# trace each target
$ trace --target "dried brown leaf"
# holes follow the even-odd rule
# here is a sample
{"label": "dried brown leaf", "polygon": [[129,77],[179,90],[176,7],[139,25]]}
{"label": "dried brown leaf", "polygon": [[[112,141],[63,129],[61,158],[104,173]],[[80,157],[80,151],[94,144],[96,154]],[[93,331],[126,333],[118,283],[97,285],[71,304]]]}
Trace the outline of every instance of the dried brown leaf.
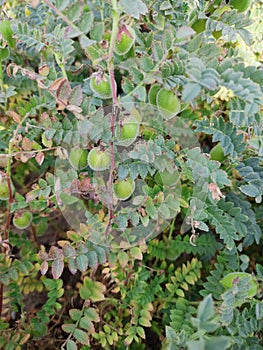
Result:
{"label": "dried brown leaf", "polygon": [[39,152],[36,156],[35,158],[38,164],[41,166],[44,160],[45,156],[43,152]]}
{"label": "dried brown leaf", "polygon": [[57,91],[57,90],[63,81],[68,81],[64,78],[60,78],[56,80],[51,84],[52,85],[48,88],[51,90]]}
{"label": "dried brown leaf", "polygon": [[71,92],[71,88],[69,82],[65,79],[64,79],[59,86],[56,92],[56,94],[59,100],[60,100],[64,103],[67,104],[67,102],[69,98]]}
{"label": "dried brown leaf", "polygon": [[7,115],[13,119],[16,123],[20,123],[21,119],[21,117],[17,112],[13,111],[6,111],[6,115]]}
{"label": "dried brown leaf", "polygon": [[22,141],[22,149],[26,151],[31,151],[32,149],[33,142],[28,138],[26,137],[24,137]]}

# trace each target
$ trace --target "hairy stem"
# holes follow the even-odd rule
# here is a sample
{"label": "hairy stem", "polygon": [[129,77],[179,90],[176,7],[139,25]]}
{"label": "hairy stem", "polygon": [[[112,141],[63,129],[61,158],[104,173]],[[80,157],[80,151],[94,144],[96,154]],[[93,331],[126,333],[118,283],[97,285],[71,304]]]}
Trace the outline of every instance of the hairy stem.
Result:
{"label": "hairy stem", "polygon": [[169,51],[165,51],[167,52],[164,52],[164,55],[162,59],[160,59],[150,71],[146,73],[144,79],[134,87],[134,89],[129,92],[126,96],[132,96],[136,88],[143,86],[145,83],[145,79],[146,81],[148,77],[152,76],[155,72],[159,71],[160,67],[163,63],[164,62],[166,61],[169,54]]}
{"label": "hairy stem", "polygon": [[62,19],[63,19],[65,23],[66,23],[73,28],[78,31],[80,31],[80,29],[71,21],[58,9],[48,0],[43,0],[48,6],[49,7]]}
{"label": "hairy stem", "polygon": [[[6,171],[8,190],[9,194],[9,198],[7,204],[7,213],[5,226],[4,231],[4,239],[5,245],[3,245],[3,250],[6,255],[7,255],[9,250],[8,246],[9,242],[9,228],[11,221],[11,205],[13,201],[12,187],[11,184],[11,165],[12,143],[12,138],[9,142],[8,155],[8,159]],[[3,283],[0,283],[0,315],[1,317],[3,306],[3,294],[4,288]]]}
{"label": "hairy stem", "polygon": [[4,240],[8,241],[9,237],[8,233],[11,220],[11,205],[13,200],[11,182],[11,164],[12,146],[12,141],[11,139],[9,143],[8,156],[8,160],[6,172],[7,174],[7,182],[9,194],[9,198],[7,206],[7,216],[5,228],[4,233]]}
{"label": "hairy stem", "polygon": [[108,69],[110,77],[111,84],[112,90],[113,106],[115,109],[117,102],[117,93],[115,84],[114,73],[114,49],[117,37],[118,31],[119,15],[119,11],[117,7],[117,2],[116,0],[112,0],[112,12],[113,20],[112,31],[111,35],[109,51],[108,64]]}
{"label": "hairy stem", "polygon": [[112,223],[113,216],[113,207],[112,203],[113,203],[112,191],[114,175],[115,167],[115,163],[114,146],[113,142],[115,126],[117,107],[117,91],[115,82],[114,67],[114,49],[117,37],[118,32],[119,16],[119,11],[117,5],[117,0],[112,0],[112,18],[113,22],[110,42],[108,62],[108,68],[110,79],[111,84],[113,105],[112,109],[111,118],[111,129],[112,139],[110,144],[111,166],[110,174],[109,179],[109,203],[108,207],[109,213],[109,220],[107,226],[105,235],[108,236],[110,228]]}
{"label": "hairy stem", "polygon": [[0,60],[0,87],[3,92],[4,90],[3,78],[2,65],[2,60]]}
{"label": "hairy stem", "polygon": [[[73,335],[74,332],[77,328],[79,324],[81,317],[76,321],[74,329],[75,330],[71,332],[64,342],[63,343],[61,347],[62,350],[65,350],[65,347],[70,339],[74,336]],[[84,301],[81,311],[80,309],[81,313],[81,316],[83,316],[85,308],[86,308],[85,303]]]}
{"label": "hairy stem", "polygon": [[61,70],[63,77],[64,78],[68,80],[68,79],[65,66],[64,62],[60,60],[60,59],[56,53],[54,53],[55,59],[57,63]]}

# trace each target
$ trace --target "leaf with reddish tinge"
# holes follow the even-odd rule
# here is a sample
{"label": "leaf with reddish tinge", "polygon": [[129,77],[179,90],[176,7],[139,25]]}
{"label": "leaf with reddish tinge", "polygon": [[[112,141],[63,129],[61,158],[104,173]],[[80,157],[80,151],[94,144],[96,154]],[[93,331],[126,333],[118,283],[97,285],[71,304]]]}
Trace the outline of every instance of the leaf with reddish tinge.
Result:
{"label": "leaf with reddish tinge", "polygon": [[83,98],[82,89],[80,85],[78,85],[73,88],[71,92],[68,100],[69,104],[69,105],[80,106],[82,102]]}
{"label": "leaf with reddish tinge", "polygon": [[43,152],[39,152],[36,156],[35,159],[37,163],[41,166],[44,160],[45,156]]}
{"label": "leaf with reddish tinge", "polygon": [[47,273],[48,269],[48,262],[47,261],[43,261],[41,265],[40,270],[41,274],[44,275]]}
{"label": "leaf with reddish tinge", "polygon": [[70,272],[74,275],[77,271],[76,261],[75,258],[70,257],[69,259],[68,257],[68,267]]}
{"label": "leaf with reddish tinge", "polygon": [[59,86],[56,92],[58,99],[60,99],[63,103],[67,104],[67,102],[71,92],[71,88],[69,83],[68,80],[64,79]]}
{"label": "leaf with reddish tinge", "polygon": [[52,90],[57,91],[59,87],[64,80],[67,80],[64,78],[59,78],[53,82],[50,86],[49,89]]}
{"label": "leaf with reddish tinge", "polygon": [[82,254],[76,257],[76,265],[79,270],[83,272],[85,272],[87,270],[88,264],[88,257],[86,255]]}
{"label": "leaf with reddish tinge", "polygon": [[56,259],[58,260],[54,260],[52,264],[52,275],[54,279],[58,279],[61,275],[63,271],[64,267],[64,261],[60,259]]}
{"label": "leaf with reddish tinge", "polygon": [[49,258],[52,260],[59,259],[63,259],[64,256],[62,250],[54,246],[52,246],[49,251]]}

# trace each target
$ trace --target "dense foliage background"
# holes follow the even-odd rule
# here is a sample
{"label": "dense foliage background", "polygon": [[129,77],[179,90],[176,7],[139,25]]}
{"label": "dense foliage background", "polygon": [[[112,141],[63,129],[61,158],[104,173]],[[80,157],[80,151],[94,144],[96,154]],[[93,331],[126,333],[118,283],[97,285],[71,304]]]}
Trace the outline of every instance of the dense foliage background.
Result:
{"label": "dense foliage background", "polygon": [[263,268],[262,264],[263,124],[263,1],[143,0],[82,1],[68,0],[1,1],[0,30],[0,213],[1,239],[0,266],[0,347],[4,349],[118,349],[263,350],[263,304],[262,300]]}

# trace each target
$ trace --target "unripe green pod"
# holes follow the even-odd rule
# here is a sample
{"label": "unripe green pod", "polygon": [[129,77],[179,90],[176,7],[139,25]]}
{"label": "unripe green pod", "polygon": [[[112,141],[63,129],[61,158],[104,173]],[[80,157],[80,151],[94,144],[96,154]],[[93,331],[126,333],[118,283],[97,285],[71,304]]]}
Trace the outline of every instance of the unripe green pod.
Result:
{"label": "unripe green pod", "polygon": [[[99,97],[102,99],[108,99],[112,97],[112,89],[109,75],[106,74],[96,73],[91,77],[90,82],[90,87],[93,92]],[[115,88],[116,90],[116,83],[114,80]]]}
{"label": "unripe green pod", "polygon": [[0,183],[0,200],[8,200],[9,198],[9,191],[7,183]]}
{"label": "unripe green pod", "polygon": [[139,131],[139,126],[138,120],[134,117],[131,116],[122,120],[121,120],[119,125],[117,125],[116,132],[116,136],[117,140],[116,144],[122,146],[128,147],[129,146],[134,142],[138,135]]}
{"label": "unripe green pod", "polygon": [[31,212],[29,211],[17,211],[14,216],[13,221],[14,226],[19,229],[24,229],[28,227],[32,221],[32,219],[33,217]]}
{"label": "unripe green pod", "polygon": [[114,50],[117,55],[124,55],[128,53],[135,41],[135,31],[130,27],[126,27],[124,24],[119,30],[119,31],[115,45]]}
{"label": "unripe green pod", "polygon": [[218,143],[218,144],[214,146],[210,152],[210,158],[211,160],[215,160],[221,162],[226,159],[226,157],[224,153],[224,151],[220,143]]}
{"label": "unripe green pod", "polygon": [[180,112],[181,106],[180,100],[178,98],[172,91],[163,88],[158,92],[157,96],[157,100],[156,98],[158,108],[163,116],[164,118],[168,120],[172,118]]}
{"label": "unripe green pod", "polygon": [[123,180],[118,181],[113,184],[113,188],[115,196],[120,200],[127,200],[133,193],[135,189],[135,183],[133,179],[132,178],[128,178]]}
{"label": "unripe green pod", "polygon": [[234,8],[237,9],[238,12],[242,12],[246,11],[250,4],[250,0],[230,0],[229,4]]}
{"label": "unripe green pod", "polygon": [[110,156],[109,152],[105,150],[101,150],[100,147],[95,147],[89,152],[88,157],[88,164],[91,169],[95,171],[102,171],[110,168],[111,162]]}
{"label": "unripe green pod", "polygon": [[70,151],[69,160],[70,163],[75,169],[80,170],[86,167],[87,165],[87,158],[88,154],[87,150],[86,150],[79,148],[75,148]]}

